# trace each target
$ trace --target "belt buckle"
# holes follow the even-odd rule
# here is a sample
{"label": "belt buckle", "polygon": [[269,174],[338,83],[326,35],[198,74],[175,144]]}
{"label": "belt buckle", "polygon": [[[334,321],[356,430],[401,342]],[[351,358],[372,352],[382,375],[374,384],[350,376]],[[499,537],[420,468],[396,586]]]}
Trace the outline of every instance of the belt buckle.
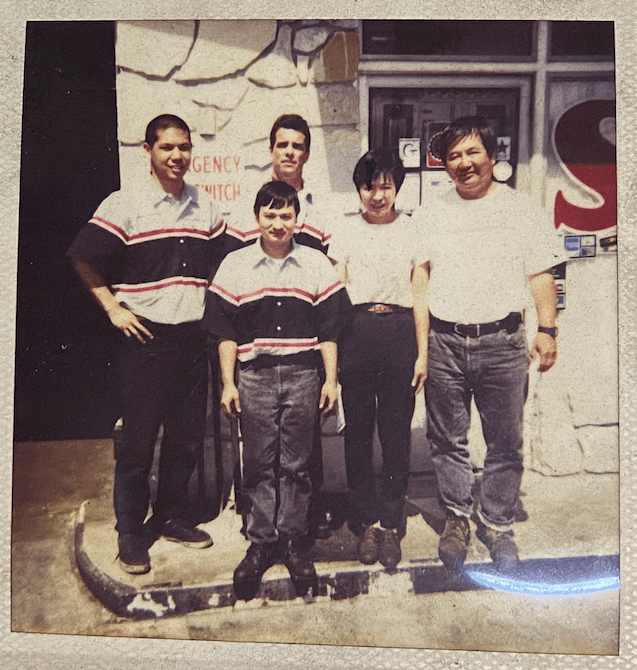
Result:
{"label": "belt buckle", "polygon": [[[480,324],[468,324],[454,323],[453,330],[454,333],[465,337],[480,337]],[[469,329],[470,328],[475,328],[475,335],[471,334],[467,331],[463,332],[460,328],[465,328]]]}
{"label": "belt buckle", "polygon": [[372,311],[378,314],[386,314],[393,313],[394,310],[389,306],[384,304],[376,304],[371,307],[369,311]]}

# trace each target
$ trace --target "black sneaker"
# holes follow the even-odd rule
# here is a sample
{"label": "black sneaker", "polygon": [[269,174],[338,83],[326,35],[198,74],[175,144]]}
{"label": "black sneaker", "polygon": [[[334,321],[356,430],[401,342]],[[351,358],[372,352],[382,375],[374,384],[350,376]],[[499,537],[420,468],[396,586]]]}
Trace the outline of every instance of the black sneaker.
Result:
{"label": "black sneaker", "polygon": [[244,558],[237,567],[234,572],[233,579],[233,585],[236,597],[242,600],[248,601],[253,599],[259,591],[262,577],[266,570],[273,565],[276,560],[277,554],[277,547],[276,543],[259,544],[252,543],[249,547]]}
{"label": "black sneaker", "polygon": [[358,555],[360,562],[367,565],[371,565],[375,563],[379,560],[380,529],[374,526],[363,526],[362,530],[359,536],[358,549]]}
{"label": "black sneaker", "polygon": [[378,551],[378,557],[381,564],[387,568],[395,568],[401,560],[402,554],[401,555],[400,538],[397,529],[381,529],[380,534],[380,543]]}
{"label": "black sneaker", "polygon": [[161,532],[161,536],[168,540],[179,543],[187,547],[201,549],[210,547],[214,542],[208,533],[198,528],[190,528],[183,526],[180,522],[173,520],[169,520],[163,526]]}
{"label": "black sneaker", "polygon": [[492,561],[499,569],[506,570],[515,567],[519,561],[519,556],[518,549],[513,538],[513,531],[499,531],[480,524],[476,533],[478,538],[486,545],[489,550]]}
{"label": "black sneaker", "polygon": [[441,560],[447,569],[455,572],[459,571],[462,567],[466,558],[468,545],[470,540],[470,528],[468,519],[451,513],[447,518],[446,524],[440,539],[438,553]]}
{"label": "black sneaker", "polygon": [[120,534],[118,539],[119,553],[119,562],[122,569],[130,574],[147,574],[151,569],[147,538],[143,535],[133,534]]}

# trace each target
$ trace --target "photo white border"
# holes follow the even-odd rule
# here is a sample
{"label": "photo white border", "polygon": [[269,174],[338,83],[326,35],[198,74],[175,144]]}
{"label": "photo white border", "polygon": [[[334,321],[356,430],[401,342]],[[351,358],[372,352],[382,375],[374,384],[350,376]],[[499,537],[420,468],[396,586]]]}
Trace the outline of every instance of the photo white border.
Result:
{"label": "photo white border", "polygon": [[[117,669],[220,668],[266,670],[270,668],[339,669],[372,668],[484,669],[493,668],[576,670],[587,668],[628,668],[637,662],[637,630],[633,623],[637,611],[634,592],[637,542],[634,511],[637,507],[637,466],[634,447],[637,430],[634,408],[636,395],[637,255],[635,154],[637,143],[633,127],[637,119],[637,13],[630,0],[522,0],[514,4],[493,0],[457,0],[453,9],[447,0],[403,0],[399,8],[376,0],[323,0],[316,15],[316,3],[246,1],[229,15],[226,4],[215,0],[147,0],[60,1],[0,0],[2,11],[0,62],[2,116],[4,123],[2,160],[4,176],[0,276],[0,303],[4,315],[0,322],[0,378],[3,382],[0,398],[0,429],[3,440],[0,457],[0,666],[9,669]],[[22,91],[26,21],[91,20],[212,19],[217,18],[361,18],[614,20],[616,29],[619,234],[620,398],[621,570],[620,656],[613,657],[340,647],[299,645],[25,634],[10,632],[10,544],[12,443],[13,431],[14,324],[16,284]]]}

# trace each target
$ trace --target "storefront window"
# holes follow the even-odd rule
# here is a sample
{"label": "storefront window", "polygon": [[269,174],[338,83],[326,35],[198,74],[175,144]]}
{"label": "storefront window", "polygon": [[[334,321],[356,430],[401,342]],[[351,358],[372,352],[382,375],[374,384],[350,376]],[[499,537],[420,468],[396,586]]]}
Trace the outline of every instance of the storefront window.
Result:
{"label": "storefront window", "polygon": [[534,21],[506,21],[400,20],[383,21],[379,20],[365,20],[362,29],[362,47],[363,55],[387,55],[445,57],[509,57],[526,59],[533,56],[533,33]]}
{"label": "storefront window", "polygon": [[550,59],[555,60],[570,60],[574,58],[586,59],[614,60],[614,26],[612,21],[551,21],[550,26]]}

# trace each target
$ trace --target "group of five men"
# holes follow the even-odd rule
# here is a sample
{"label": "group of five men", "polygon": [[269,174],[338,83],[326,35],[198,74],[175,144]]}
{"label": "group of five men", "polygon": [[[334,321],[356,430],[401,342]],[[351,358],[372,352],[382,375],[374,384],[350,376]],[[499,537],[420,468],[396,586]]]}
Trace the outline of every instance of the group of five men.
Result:
{"label": "group of five men", "polygon": [[[195,526],[188,509],[187,485],[202,449],[207,399],[207,333],[218,343],[223,390],[221,402],[226,413],[239,413],[243,438],[243,490],[249,500],[244,533],[251,544],[233,579],[238,598],[254,598],[265,570],[276,561],[284,562],[299,593],[316,584],[316,572],[302,545],[313,492],[321,482],[310,474],[312,457],[320,459],[317,415],[332,410],[337,400],[337,341],[350,301],[328,258],[333,212],[328,199],[312,192],[302,173],[310,154],[310,132],[306,121],[294,113],[278,118],[271,131],[272,180],[260,189],[252,209],[223,223],[211,198],[185,182],[193,147],[189,128],[181,118],[165,114],[150,121],[143,146],[150,160],[150,174],[144,182],[109,195],[79,234],[69,252],[78,273],[111,321],[125,335],[121,357],[123,433],[116,455],[114,493],[120,564],[127,572],[140,575],[150,570],[149,548],[159,535],[195,549],[211,546],[210,534]],[[444,207],[425,202],[419,216],[427,219],[429,335],[428,374],[425,388],[429,439],[441,499],[448,517],[438,553],[446,566],[457,570],[465,560],[470,537],[473,473],[467,446],[471,399],[475,397],[487,446],[478,514],[478,533],[497,563],[518,561],[512,530],[522,471],[522,418],[529,360],[520,313],[529,281],[540,325],[530,351],[544,371],[552,366],[556,358],[555,289],[550,269],[562,260],[554,233],[529,198],[493,181],[497,140],[481,118],[466,118],[451,124],[438,139],[438,152],[455,187],[444,198]],[[148,480],[159,427],[163,426],[156,499],[149,522],[150,490]]]}

